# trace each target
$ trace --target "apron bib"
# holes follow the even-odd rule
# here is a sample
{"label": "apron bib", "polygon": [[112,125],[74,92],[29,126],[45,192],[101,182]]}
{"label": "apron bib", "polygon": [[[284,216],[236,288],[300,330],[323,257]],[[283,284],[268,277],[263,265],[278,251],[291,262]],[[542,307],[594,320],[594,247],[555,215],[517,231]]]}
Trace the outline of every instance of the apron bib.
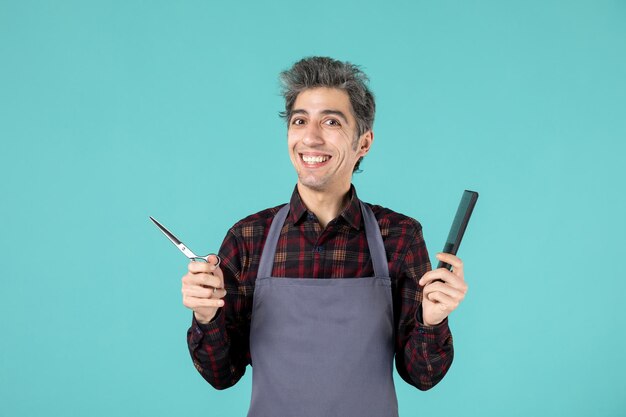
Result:
{"label": "apron bib", "polygon": [[289,205],[284,206],[275,216],[265,243],[255,285],[251,323],[250,344],[253,371],[252,396],[248,417],[398,417],[398,408],[392,373],[394,352],[391,284],[383,242],[375,216],[368,206],[361,202],[366,234],[375,273],[375,277],[340,279],[283,278],[271,276],[276,248],[282,227],[289,211]]}

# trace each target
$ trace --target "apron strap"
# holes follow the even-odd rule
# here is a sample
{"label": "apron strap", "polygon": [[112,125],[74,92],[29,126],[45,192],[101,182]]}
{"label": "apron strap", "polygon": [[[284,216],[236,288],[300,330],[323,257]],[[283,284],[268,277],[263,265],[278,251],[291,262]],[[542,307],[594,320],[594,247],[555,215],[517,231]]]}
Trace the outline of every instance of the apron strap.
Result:
{"label": "apron strap", "polygon": [[260,261],[258,273],[257,277],[270,277],[273,269],[273,265],[278,241],[283,226],[290,209],[290,205],[286,204],[277,212],[273,220],[267,237],[263,249]]}
{"label": "apron strap", "polygon": [[359,201],[364,219],[365,230],[373,266],[375,277],[389,277],[389,274],[387,258],[380,230],[380,228],[373,212],[369,206],[359,200]]}
{"label": "apron strap", "polygon": [[[375,277],[389,277],[387,258],[379,226],[374,214],[369,206],[359,200],[361,210],[364,220],[365,231],[373,266]],[[257,277],[271,277],[278,240],[283,226],[289,211],[290,205],[286,204],[277,212],[273,220],[267,237],[264,246],[260,261],[258,273]]]}

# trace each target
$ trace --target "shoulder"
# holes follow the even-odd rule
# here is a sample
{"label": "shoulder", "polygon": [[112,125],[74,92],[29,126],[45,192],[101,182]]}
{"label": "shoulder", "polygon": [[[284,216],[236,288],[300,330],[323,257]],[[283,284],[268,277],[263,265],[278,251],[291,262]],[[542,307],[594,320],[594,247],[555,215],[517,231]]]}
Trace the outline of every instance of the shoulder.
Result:
{"label": "shoulder", "polygon": [[411,217],[381,206],[368,204],[371,208],[378,222],[388,259],[390,262],[390,271],[396,276],[400,276],[404,273],[399,265],[405,265],[407,259],[410,265],[409,270],[409,275],[416,277],[420,277],[429,267],[428,254],[422,231],[422,227],[419,221]]}
{"label": "shoulder", "polygon": [[223,241],[219,252],[225,267],[230,270],[233,276],[238,279],[246,274],[252,267],[254,260],[259,258],[274,216],[283,205],[259,211],[244,218],[235,223],[228,231]]}
{"label": "shoulder", "polygon": [[269,229],[275,215],[285,204],[282,204],[277,206],[265,209],[250,215],[240,220],[233,225],[229,231],[231,234],[244,239],[249,239],[257,237],[263,237]]}
{"label": "shoulder", "polygon": [[405,235],[413,236],[421,234],[422,227],[419,221],[411,217],[382,206],[368,203],[366,203],[372,210],[376,218],[384,238],[388,236],[401,235]]}

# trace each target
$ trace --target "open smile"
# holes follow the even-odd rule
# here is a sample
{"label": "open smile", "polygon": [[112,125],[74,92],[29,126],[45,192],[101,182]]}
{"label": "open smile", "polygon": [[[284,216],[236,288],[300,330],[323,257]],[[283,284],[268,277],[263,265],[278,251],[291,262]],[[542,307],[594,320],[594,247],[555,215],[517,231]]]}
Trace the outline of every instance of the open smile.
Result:
{"label": "open smile", "polygon": [[302,162],[305,167],[311,168],[315,168],[323,166],[327,164],[332,157],[330,155],[320,154],[309,154],[311,153],[304,154],[300,153],[299,155]]}

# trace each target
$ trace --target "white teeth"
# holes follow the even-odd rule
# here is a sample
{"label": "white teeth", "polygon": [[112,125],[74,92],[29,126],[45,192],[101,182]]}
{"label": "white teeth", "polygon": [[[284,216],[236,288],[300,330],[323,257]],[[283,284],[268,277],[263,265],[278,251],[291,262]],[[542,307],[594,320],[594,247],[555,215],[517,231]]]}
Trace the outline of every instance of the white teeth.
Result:
{"label": "white teeth", "polygon": [[330,158],[327,156],[304,156],[303,154],[302,159],[307,163],[319,163],[327,161]]}

